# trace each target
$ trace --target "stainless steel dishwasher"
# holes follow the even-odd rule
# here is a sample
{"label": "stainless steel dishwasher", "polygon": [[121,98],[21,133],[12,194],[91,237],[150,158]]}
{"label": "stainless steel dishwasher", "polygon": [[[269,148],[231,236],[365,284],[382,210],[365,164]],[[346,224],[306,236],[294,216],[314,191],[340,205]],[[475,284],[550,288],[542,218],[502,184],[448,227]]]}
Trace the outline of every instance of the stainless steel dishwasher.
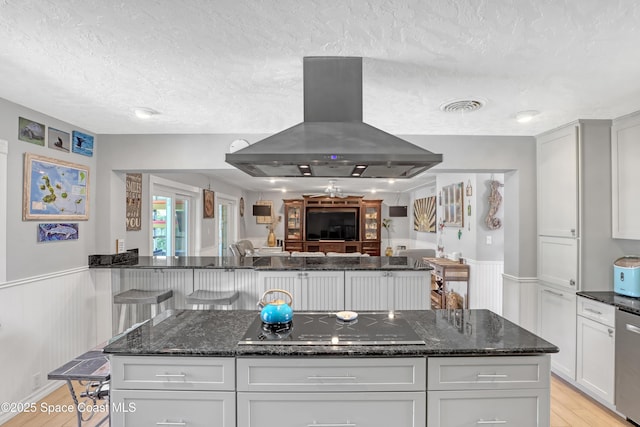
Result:
{"label": "stainless steel dishwasher", "polygon": [[640,316],[617,309],[616,314],[615,379],[615,401],[617,410],[636,423],[640,423],[640,407],[638,397],[640,394]]}

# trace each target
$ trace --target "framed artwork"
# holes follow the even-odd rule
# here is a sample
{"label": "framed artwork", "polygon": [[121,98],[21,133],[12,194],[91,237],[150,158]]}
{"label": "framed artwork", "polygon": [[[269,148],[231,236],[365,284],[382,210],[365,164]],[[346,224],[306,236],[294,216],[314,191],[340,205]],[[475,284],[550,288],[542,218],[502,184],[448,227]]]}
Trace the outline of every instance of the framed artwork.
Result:
{"label": "framed artwork", "polygon": [[48,129],[48,147],[54,149],[66,152],[70,152],[70,135],[68,132],[64,132],[50,127]]}
{"label": "framed artwork", "polygon": [[442,219],[444,226],[455,227],[464,227],[464,208],[463,204],[464,184],[461,182],[442,187]]}
{"label": "framed artwork", "polygon": [[206,219],[214,218],[215,209],[214,208],[214,192],[210,190],[203,189],[203,218]]}
{"label": "framed artwork", "polygon": [[37,242],[49,242],[71,240],[78,240],[78,223],[45,223],[43,224],[38,224],[38,231]]}
{"label": "framed artwork", "polygon": [[42,146],[46,145],[45,144],[45,125],[36,122],[19,116],[18,131],[18,138],[19,140],[31,143]]}
{"label": "framed artwork", "polygon": [[[271,224],[272,220],[272,216],[256,216],[256,223],[259,224]],[[261,205],[270,206],[272,214],[273,214],[273,201],[267,200],[259,200],[254,203],[257,205]]]}
{"label": "framed artwork", "polygon": [[126,173],[126,231],[141,231],[142,213],[142,173]]}
{"label": "framed artwork", "polygon": [[414,200],[414,230],[422,232],[429,232],[436,233],[436,197],[434,196]]}
{"label": "framed artwork", "polygon": [[90,135],[77,131],[72,131],[72,143],[71,147],[73,153],[76,153],[91,157],[93,155],[93,151],[94,137]]}
{"label": "framed artwork", "polygon": [[89,220],[89,168],[86,166],[60,160],[37,155],[30,153],[25,153],[24,168],[23,197],[23,220]]}

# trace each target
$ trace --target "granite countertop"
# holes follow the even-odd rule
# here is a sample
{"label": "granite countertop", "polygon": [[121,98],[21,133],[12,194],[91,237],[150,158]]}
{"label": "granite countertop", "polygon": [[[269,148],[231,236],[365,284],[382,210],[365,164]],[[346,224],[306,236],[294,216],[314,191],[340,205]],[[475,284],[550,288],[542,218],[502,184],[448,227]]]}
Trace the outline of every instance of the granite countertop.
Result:
{"label": "granite countertop", "polygon": [[640,298],[637,298],[620,295],[612,291],[594,291],[592,292],[578,292],[577,295],[581,296],[607,304],[612,305],[624,311],[634,314],[640,315]]}
{"label": "granite countertop", "polygon": [[205,310],[168,310],[125,334],[104,348],[105,353],[125,355],[203,356],[239,357],[246,356],[350,356],[369,357],[392,356],[445,356],[450,355],[463,356],[512,355],[554,353],[559,351],[557,347],[498,315],[487,310],[449,310],[403,311],[395,313],[396,317],[403,317],[419,336],[425,341],[426,345],[365,345],[358,346],[305,345],[238,345],[246,330],[258,315],[258,311],[236,310],[225,311]]}
{"label": "granite countertop", "polygon": [[331,270],[432,270],[431,266],[421,260],[407,257],[362,257],[358,256],[350,257],[291,257],[279,256],[239,257],[158,257],[140,256],[124,256],[115,259],[110,255],[90,255],[88,265],[92,268],[108,268],[153,269],[166,268],[179,269],[183,268],[190,269],[243,269],[266,270],[295,270],[316,271]]}

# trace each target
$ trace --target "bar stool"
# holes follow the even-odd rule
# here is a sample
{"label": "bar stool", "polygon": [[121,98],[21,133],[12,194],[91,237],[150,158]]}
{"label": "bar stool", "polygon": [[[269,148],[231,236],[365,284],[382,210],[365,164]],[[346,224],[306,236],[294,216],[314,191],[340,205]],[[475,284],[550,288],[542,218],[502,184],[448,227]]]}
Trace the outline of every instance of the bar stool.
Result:
{"label": "bar stool", "polygon": [[231,306],[239,297],[239,291],[210,291],[200,289],[202,290],[197,290],[185,297],[186,304],[193,305],[193,309],[205,309],[205,305],[209,309],[215,306],[223,306],[227,309],[231,308]]}
{"label": "bar stool", "polygon": [[113,303],[122,305],[120,315],[118,333],[124,332],[125,321],[128,303],[132,308],[132,319],[134,324],[137,320],[137,306],[141,304],[151,304],[151,318],[155,317],[158,313],[158,307],[160,308],[160,312],[166,310],[166,301],[173,297],[173,290],[146,291],[146,290],[131,289],[114,295]]}

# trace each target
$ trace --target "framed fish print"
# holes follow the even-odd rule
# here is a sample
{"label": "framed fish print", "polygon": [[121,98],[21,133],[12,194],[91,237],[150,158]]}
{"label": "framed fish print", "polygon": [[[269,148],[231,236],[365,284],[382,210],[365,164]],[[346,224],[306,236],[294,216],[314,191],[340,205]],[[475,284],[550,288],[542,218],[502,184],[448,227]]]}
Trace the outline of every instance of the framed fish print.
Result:
{"label": "framed fish print", "polygon": [[37,240],[39,243],[71,240],[78,240],[78,223],[50,223],[44,224],[38,224],[38,233]]}
{"label": "framed fish print", "polygon": [[23,202],[23,220],[89,220],[89,168],[86,166],[25,152],[24,163]]}
{"label": "framed fish print", "polygon": [[72,133],[72,141],[71,146],[72,152],[91,157],[93,154],[94,137],[90,135],[74,130]]}

